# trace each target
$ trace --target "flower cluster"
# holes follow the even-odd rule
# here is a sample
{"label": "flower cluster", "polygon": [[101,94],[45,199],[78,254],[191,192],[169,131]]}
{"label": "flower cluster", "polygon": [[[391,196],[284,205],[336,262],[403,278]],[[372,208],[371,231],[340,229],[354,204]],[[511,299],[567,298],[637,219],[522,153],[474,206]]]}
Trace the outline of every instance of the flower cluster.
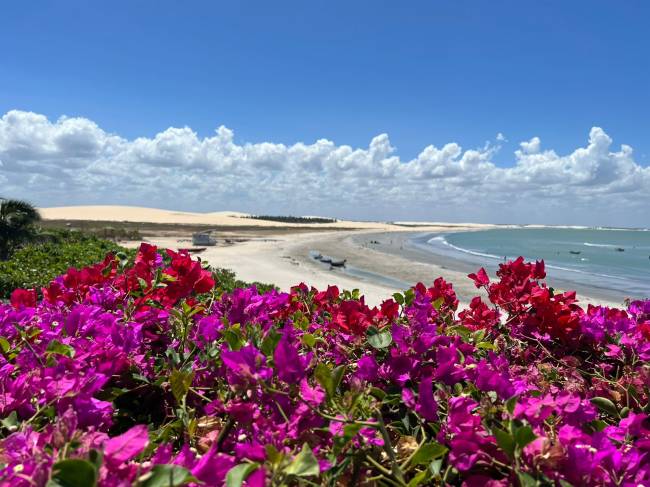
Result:
{"label": "flower cluster", "polygon": [[108,256],[102,263],[82,270],[71,269],[42,290],[14,290],[9,304],[0,304],[0,484],[18,487],[53,485],[152,486],[376,485],[557,486],[650,486],[650,367],[650,301],[634,301],[624,309],[578,306],[574,293],[556,293],[546,286],[543,262],[525,263],[522,258],[501,265],[494,282],[483,269],[469,276],[481,291],[461,312],[452,285],[439,278],[430,288],[421,283],[371,309],[355,291],[317,290],[302,284],[288,292],[259,293],[255,287],[222,293],[209,269],[183,252],[164,252],[143,243],[133,263]]}

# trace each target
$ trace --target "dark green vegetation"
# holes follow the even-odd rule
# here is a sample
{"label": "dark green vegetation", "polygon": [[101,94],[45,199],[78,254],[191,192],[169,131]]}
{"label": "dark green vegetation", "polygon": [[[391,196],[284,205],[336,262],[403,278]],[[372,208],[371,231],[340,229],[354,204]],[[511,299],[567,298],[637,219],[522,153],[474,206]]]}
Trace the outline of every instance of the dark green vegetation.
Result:
{"label": "dark green vegetation", "polygon": [[218,268],[214,268],[212,269],[216,284],[217,289],[224,292],[231,293],[236,289],[246,288],[254,285],[258,289],[259,293],[265,293],[273,289],[278,289],[272,284],[268,284],[256,282],[249,283],[239,280],[234,272],[228,269]]}
{"label": "dark green vegetation", "polygon": [[15,249],[23,243],[32,240],[36,233],[35,225],[40,219],[40,215],[34,206],[27,202],[19,200],[7,199],[0,198],[0,261],[7,259]]}
{"label": "dark green vegetation", "polygon": [[46,285],[57,276],[64,273],[71,267],[82,268],[101,261],[110,252],[115,253],[119,252],[134,253],[110,241],[104,240],[91,235],[68,231],[53,231],[34,235],[31,242],[14,251],[8,260],[0,261],[0,298],[8,298],[12,290],[18,288],[37,288]]}
{"label": "dark green vegetation", "polygon": [[252,215],[246,218],[279,222],[285,223],[306,224],[336,223],[338,221],[336,219],[316,217],[307,217],[285,216],[259,215]]}
{"label": "dark green vegetation", "polygon": [[[64,273],[70,268],[82,268],[102,261],[108,253],[123,253],[130,258],[136,253],[133,249],[127,249],[111,241],[76,231],[54,230],[35,234],[32,242],[24,245],[15,251],[7,261],[0,261],[0,299],[8,299],[12,290],[18,288],[39,288],[47,285],[55,277]],[[237,288],[244,288],[255,284],[261,293],[273,289],[274,285],[258,283],[247,283],[236,278],[235,272],[225,269],[217,268],[213,270],[218,287],[224,292],[231,292]]]}

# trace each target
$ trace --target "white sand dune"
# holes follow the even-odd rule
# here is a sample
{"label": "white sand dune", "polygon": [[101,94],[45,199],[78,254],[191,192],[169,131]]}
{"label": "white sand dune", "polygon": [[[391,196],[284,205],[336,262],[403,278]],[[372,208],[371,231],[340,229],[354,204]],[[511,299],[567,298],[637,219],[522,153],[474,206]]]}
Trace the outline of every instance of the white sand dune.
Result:
{"label": "white sand dune", "polygon": [[122,206],[77,206],[42,208],[38,209],[45,220],[80,220],[126,222],[138,222],[176,224],[190,224],[239,227],[244,226],[275,227],[288,227],[305,226],[311,228],[325,227],[340,228],[375,228],[382,229],[390,225],[379,223],[340,221],[334,223],[318,224],[300,224],[277,222],[265,220],[251,220],[246,213],[230,211],[203,213],[176,211],[142,207]]}
{"label": "white sand dune", "polygon": [[[389,231],[394,230],[405,230],[403,226],[379,222],[367,222],[339,220],[333,223],[306,224],[287,223],[245,218],[251,215],[245,213],[230,211],[203,213],[176,211],[142,207],[98,205],[94,206],[75,206],[42,208],[38,209],[45,220],[79,220],[125,222],[142,222],[171,224],[229,226],[235,227],[252,226],[275,228],[292,227],[303,227],[316,229],[320,227],[347,229],[353,228],[364,229],[373,229]],[[490,227],[490,225],[474,224],[448,224],[436,223],[423,226],[478,228]]]}

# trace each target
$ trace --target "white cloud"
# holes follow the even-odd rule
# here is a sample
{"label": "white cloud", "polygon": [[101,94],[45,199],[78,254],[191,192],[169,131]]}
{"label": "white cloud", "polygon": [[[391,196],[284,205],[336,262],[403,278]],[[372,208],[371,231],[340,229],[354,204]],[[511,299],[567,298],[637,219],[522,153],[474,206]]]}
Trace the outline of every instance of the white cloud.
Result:
{"label": "white cloud", "polygon": [[[599,127],[592,128],[586,145],[564,156],[543,147],[538,136],[520,143],[520,149],[514,152],[514,166],[500,167],[492,161],[498,146],[465,150],[453,141],[439,148],[429,144],[413,160],[400,160],[386,133],[374,137],[367,148],[354,148],[327,140],[289,145],[271,143],[236,144],[233,131],[221,125],[212,136],[200,138],[190,127],[170,128],[152,137],[130,140],[106,132],[89,119],[64,117],[53,122],[40,114],[14,110],[0,118],[0,195],[28,198],[42,206],[89,203],[134,204],[191,210],[233,209],[269,213],[322,214],[357,218],[463,220],[560,223],[609,224],[650,226],[650,218],[644,208],[650,189],[650,168],[636,164],[631,147],[624,145],[614,150],[611,138]],[[500,132],[495,139],[507,141]]]}

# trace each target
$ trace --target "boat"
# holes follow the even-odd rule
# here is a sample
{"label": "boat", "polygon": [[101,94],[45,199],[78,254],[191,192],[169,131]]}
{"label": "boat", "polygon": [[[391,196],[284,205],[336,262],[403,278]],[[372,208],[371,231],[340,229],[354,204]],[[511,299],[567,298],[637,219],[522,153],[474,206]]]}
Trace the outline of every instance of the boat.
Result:
{"label": "boat", "polygon": [[338,259],[332,258],[330,264],[334,267],[344,267],[346,262],[346,259]]}
{"label": "boat", "polygon": [[211,236],[209,232],[200,232],[192,234],[192,242],[193,246],[215,246],[217,243],[216,239]]}
{"label": "boat", "polygon": [[578,251],[570,250],[569,253],[575,255],[580,255],[581,253],[581,251]]}
{"label": "boat", "polygon": [[206,250],[208,248],[204,247],[187,247],[189,248],[178,249],[181,251],[186,251],[192,253],[200,253]]}
{"label": "boat", "polygon": [[623,252],[626,250],[623,248],[619,247],[618,246],[615,250],[619,252]]}

